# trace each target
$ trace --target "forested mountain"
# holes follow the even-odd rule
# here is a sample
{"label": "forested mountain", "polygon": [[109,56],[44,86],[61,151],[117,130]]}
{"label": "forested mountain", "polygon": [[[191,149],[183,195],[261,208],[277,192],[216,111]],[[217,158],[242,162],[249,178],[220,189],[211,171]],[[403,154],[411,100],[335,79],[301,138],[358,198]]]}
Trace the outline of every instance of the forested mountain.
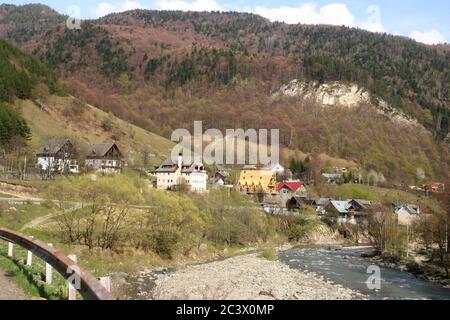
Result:
{"label": "forested mountain", "polygon": [[[65,17],[35,4],[19,7],[1,5],[0,10],[0,35],[9,41],[38,56],[66,79],[67,90],[88,102],[151,131],[167,136],[177,127],[191,127],[193,120],[203,120],[205,127],[281,128],[283,146],[306,153],[322,153],[355,161],[367,170],[374,169],[397,180],[413,180],[417,168],[423,168],[429,176],[447,174],[448,146],[443,144],[449,133],[450,107],[450,51],[447,46],[426,46],[405,38],[343,27],[292,25],[271,22],[257,15],[241,13],[207,13],[137,10],[107,16],[97,20],[83,21],[80,30],[65,29]],[[318,83],[333,82],[354,83],[370,92],[373,100],[383,100],[391,107],[419,121],[420,126],[402,127],[363,105],[355,110],[332,108],[323,109],[309,102],[292,98],[273,98],[280,87],[294,79]],[[34,19],[40,27],[27,34],[18,32]]]}
{"label": "forested mountain", "polygon": [[37,4],[20,6],[5,4],[0,5],[0,23],[2,27],[0,31],[4,36],[16,43],[24,43],[33,39],[34,37],[53,29],[56,23],[64,22],[65,18],[54,10],[44,5]]}
{"label": "forested mountain", "polygon": [[0,102],[0,151],[2,151],[9,148],[13,140],[16,139],[17,144],[17,138],[21,139],[22,141],[30,138],[31,133],[29,128],[26,122],[17,110],[6,104]]}
{"label": "forested mountain", "polygon": [[50,93],[57,90],[57,78],[54,72],[37,58],[31,55],[22,52],[2,39],[0,39],[0,152],[13,148],[25,143],[30,137],[31,133],[27,124],[17,109],[10,105],[16,98],[23,99],[28,99],[39,94],[40,89]]}
{"label": "forested mountain", "polygon": [[31,97],[33,89],[40,83],[45,84],[52,93],[57,89],[57,81],[56,74],[47,66],[34,56],[25,54],[2,39],[0,39],[0,101],[11,101],[14,97],[26,99]]}

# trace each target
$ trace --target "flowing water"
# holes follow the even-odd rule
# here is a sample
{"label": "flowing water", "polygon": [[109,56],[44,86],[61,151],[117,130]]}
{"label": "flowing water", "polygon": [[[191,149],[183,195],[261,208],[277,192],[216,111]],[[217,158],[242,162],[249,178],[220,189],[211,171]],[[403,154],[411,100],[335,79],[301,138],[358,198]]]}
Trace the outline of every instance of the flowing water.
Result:
{"label": "flowing water", "polygon": [[427,300],[450,300],[450,290],[439,285],[417,278],[413,275],[398,270],[380,267],[381,282],[380,290],[369,290],[367,284],[367,280],[374,273],[368,273],[368,267],[375,263],[367,258],[362,258],[360,255],[368,250],[356,248],[340,250],[330,250],[326,248],[310,247],[292,249],[282,252],[279,257],[281,261],[291,267],[314,272],[323,276],[327,279],[348,288],[356,290],[367,295],[369,299],[404,299]]}

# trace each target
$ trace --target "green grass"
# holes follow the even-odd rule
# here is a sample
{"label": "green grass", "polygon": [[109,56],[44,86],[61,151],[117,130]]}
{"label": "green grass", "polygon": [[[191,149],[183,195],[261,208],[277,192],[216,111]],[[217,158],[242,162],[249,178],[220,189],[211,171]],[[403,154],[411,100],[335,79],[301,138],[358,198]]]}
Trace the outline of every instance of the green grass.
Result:
{"label": "green grass", "polygon": [[14,246],[14,257],[12,258],[7,257],[7,243],[1,240],[0,245],[0,268],[27,294],[32,297],[42,297],[46,299],[53,300],[64,299],[67,295],[67,285],[63,277],[55,271],[53,273],[53,281],[51,285],[47,285],[45,282],[45,262],[33,255],[32,266],[25,266],[27,251],[19,246]]}
{"label": "green grass", "polygon": [[0,269],[5,272],[6,275],[10,276],[13,281],[26,293],[31,296],[40,296],[39,290],[36,286],[29,282],[28,278],[26,274],[22,272],[21,268],[14,261],[10,259],[1,251],[0,258]]}
{"label": "green grass", "polygon": [[[26,293],[31,296],[38,297],[43,297],[49,299],[56,299],[60,298],[61,285],[65,285],[62,276],[54,275],[54,285],[50,287],[46,287],[43,283],[42,279],[45,266],[44,262],[33,256],[33,266],[30,268],[23,265],[26,258],[26,250],[18,246],[14,246],[14,259],[7,258],[7,243],[4,241],[0,241],[0,269],[10,276],[13,281]],[[0,202],[0,227],[5,227],[14,230],[20,230],[21,227],[35,218],[49,214],[49,209],[39,205],[12,205],[4,202]]]}

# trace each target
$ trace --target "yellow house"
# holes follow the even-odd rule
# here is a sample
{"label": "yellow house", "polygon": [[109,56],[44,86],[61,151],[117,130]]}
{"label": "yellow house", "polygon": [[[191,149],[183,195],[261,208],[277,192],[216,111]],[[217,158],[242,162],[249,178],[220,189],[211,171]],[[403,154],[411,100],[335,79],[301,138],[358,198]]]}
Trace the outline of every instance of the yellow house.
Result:
{"label": "yellow house", "polygon": [[268,193],[273,194],[277,193],[276,186],[276,176],[274,172],[270,170],[241,170],[240,176],[237,188],[239,192],[244,192],[248,194],[263,193]]}

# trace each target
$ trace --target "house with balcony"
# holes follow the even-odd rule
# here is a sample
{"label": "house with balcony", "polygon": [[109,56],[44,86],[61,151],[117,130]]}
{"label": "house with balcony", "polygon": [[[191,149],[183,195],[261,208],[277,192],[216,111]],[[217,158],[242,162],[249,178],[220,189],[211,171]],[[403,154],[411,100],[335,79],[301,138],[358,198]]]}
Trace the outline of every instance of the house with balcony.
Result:
{"label": "house with balcony", "polygon": [[76,157],[76,150],[70,139],[51,139],[46,142],[36,151],[37,163],[37,167],[43,172],[49,175],[60,174],[79,174],[79,166]]}
{"label": "house with balcony", "polygon": [[103,174],[120,173],[124,165],[124,157],[121,151],[115,142],[108,142],[110,143],[95,144],[91,145],[86,155],[85,165],[86,169],[90,170],[94,170],[103,173]]}

